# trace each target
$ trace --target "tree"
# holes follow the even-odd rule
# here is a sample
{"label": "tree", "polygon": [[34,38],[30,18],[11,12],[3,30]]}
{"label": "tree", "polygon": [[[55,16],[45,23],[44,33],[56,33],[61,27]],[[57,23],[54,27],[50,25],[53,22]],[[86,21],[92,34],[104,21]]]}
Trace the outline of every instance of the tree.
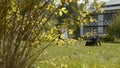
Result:
{"label": "tree", "polygon": [[116,38],[120,38],[120,21],[119,17],[120,19],[120,14],[117,14],[115,19],[113,20],[111,24],[108,25],[107,29],[107,33],[111,36],[115,36]]}
{"label": "tree", "polygon": [[[30,68],[31,66],[35,61],[39,55],[41,55],[42,52],[54,42],[58,42],[59,41],[58,36],[60,35],[56,32],[67,25],[68,28],[69,26],[69,22],[65,23],[65,21],[63,25],[60,25],[59,29],[55,26],[56,24],[54,21],[54,16],[57,15],[62,16],[67,10],[64,6],[64,5],[69,4],[73,2],[75,2],[78,0],[0,0],[0,59],[2,60],[1,63],[2,68]],[[79,11],[78,21],[77,22],[72,19],[74,17],[70,15],[69,20],[73,21],[71,23],[71,25],[81,25],[81,23],[87,23],[86,19],[84,18],[83,20],[83,17],[88,17],[85,15],[88,15],[89,11],[85,10],[83,6],[83,8],[84,12],[80,10]],[[55,2],[60,3],[59,5],[55,5],[57,4]],[[63,2],[64,2],[64,4],[60,4]],[[62,40],[61,43],[63,42]],[[47,42],[46,44],[44,43]],[[60,36],[62,36],[61,34]]]}
{"label": "tree", "polygon": [[[57,24],[62,24],[67,23],[66,27],[70,29],[71,27],[72,29],[70,30],[72,30],[75,37],[73,38],[77,39],[80,35],[80,27],[83,23],[86,24],[89,22],[93,22],[94,20],[94,18],[90,15],[94,12],[98,12],[96,11],[94,10],[98,10],[99,13],[99,11],[103,10],[99,7],[103,6],[104,2],[101,2],[99,3],[95,0],[94,1],[92,4],[89,0],[87,0],[83,3],[78,3],[78,1],[76,0],[75,1],[68,4],[67,4],[63,2],[61,3],[66,5],[63,6],[67,9],[67,13],[65,12],[64,11],[62,16],[59,16],[58,14],[57,18],[59,23]],[[89,10],[88,7],[91,7]],[[95,6],[98,5],[100,6]]]}
{"label": "tree", "polygon": [[[57,18],[59,23],[58,24],[70,23],[69,24],[67,24],[68,26],[66,26],[68,28],[69,25],[69,30],[71,28],[75,30],[76,26],[74,26],[72,23],[73,23],[73,21],[76,22],[79,15],[78,14],[80,14],[78,13],[78,8],[80,7],[78,6],[78,2],[76,1],[70,3],[72,3],[66,4],[64,6],[67,9],[67,12],[64,12],[62,16],[57,16]],[[75,37],[78,32],[76,32]],[[64,4],[64,2],[62,2]],[[70,20],[72,18],[72,20]],[[72,21],[72,20],[74,20]],[[75,33],[73,32],[73,33]],[[79,27],[78,27],[79,28]],[[79,33],[80,33],[80,32]]]}

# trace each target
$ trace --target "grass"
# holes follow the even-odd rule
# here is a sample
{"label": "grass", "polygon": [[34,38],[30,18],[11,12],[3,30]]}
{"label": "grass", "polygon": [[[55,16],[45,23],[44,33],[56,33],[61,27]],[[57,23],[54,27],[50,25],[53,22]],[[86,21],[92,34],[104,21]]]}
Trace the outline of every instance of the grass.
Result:
{"label": "grass", "polygon": [[81,43],[74,45],[70,45],[58,46],[51,46],[47,49],[44,52],[38,59],[38,60],[34,65],[33,67],[38,68],[120,68],[120,44],[114,43],[102,43],[102,46],[84,46],[85,42],[81,42]]}

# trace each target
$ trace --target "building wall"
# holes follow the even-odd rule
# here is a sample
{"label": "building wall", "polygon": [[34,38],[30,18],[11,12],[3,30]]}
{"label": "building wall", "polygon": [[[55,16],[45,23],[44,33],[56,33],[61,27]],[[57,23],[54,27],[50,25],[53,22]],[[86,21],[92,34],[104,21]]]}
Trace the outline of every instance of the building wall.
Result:
{"label": "building wall", "polygon": [[103,14],[100,15],[98,15],[98,22],[99,20],[98,25],[98,34],[100,35],[104,33],[103,30],[104,27],[102,26],[104,26],[103,21],[104,23],[104,18],[103,20],[104,16]]}
{"label": "building wall", "polygon": [[[98,34],[101,35],[105,33],[106,29],[106,28],[108,25],[109,24],[110,24],[115,17],[113,16],[115,15],[117,10],[114,10],[114,12],[110,10],[108,11],[104,12],[106,13],[100,14],[95,15],[95,17],[98,22],[94,23],[89,23],[89,26],[84,25],[80,27],[80,31],[81,29],[80,34],[80,35],[84,35],[88,32],[90,32],[95,28],[96,29]],[[93,17],[94,17],[94,16],[93,15]]]}
{"label": "building wall", "polygon": [[91,22],[89,26],[84,25],[80,27],[80,34],[81,36],[86,34],[88,32],[92,31],[94,27],[95,28],[97,29],[97,33],[100,35],[104,34],[106,31],[106,29],[109,23],[110,24],[112,22],[115,17],[116,13],[120,13],[120,1],[116,0],[116,1],[111,0],[107,2],[104,8],[103,8],[105,12],[102,14],[98,14],[92,17],[94,17],[97,21],[98,19],[98,23],[92,23],[92,24],[91,26]]}

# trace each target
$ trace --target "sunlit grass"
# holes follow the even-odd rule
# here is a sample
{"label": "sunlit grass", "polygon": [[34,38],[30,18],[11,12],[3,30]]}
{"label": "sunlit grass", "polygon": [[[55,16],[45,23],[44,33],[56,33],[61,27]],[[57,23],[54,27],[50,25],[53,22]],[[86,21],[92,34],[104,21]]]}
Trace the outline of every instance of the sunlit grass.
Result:
{"label": "sunlit grass", "polygon": [[38,58],[38,62],[35,62],[37,63],[33,66],[36,68],[38,67],[39,68],[120,68],[120,44],[114,43],[102,43],[102,46],[91,46],[93,47],[88,46],[84,46],[85,42],[80,42],[82,43],[78,43],[75,45],[71,45],[55,46],[51,46],[45,51],[44,51],[43,55],[40,56],[40,58]]}

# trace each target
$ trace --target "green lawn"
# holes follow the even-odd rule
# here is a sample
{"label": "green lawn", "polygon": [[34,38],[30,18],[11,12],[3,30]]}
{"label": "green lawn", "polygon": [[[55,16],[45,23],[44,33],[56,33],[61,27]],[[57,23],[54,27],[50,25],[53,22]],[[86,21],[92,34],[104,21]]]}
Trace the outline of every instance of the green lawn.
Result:
{"label": "green lawn", "polygon": [[93,47],[89,46],[84,46],[85,42],[81,42],[81,43],[74,45],[70,45],[58,46],[51,46],[45,51],[44,51],[43,55],[40,56],[40,57],[34,66],[36,68],[120,68],[120,44],[114,43],[102,43],[102,46],[91,46]]}

